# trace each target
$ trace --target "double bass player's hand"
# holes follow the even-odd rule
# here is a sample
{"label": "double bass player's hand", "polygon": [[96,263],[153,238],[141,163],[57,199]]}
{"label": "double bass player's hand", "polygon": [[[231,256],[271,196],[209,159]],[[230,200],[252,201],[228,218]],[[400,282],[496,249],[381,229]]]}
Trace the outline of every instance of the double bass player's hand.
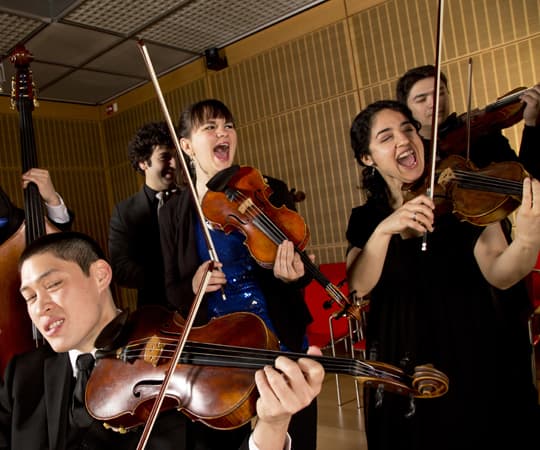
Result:
{"label": "double bass player's hand", "polygon": [[[259,450],[280,450],[284,448],[286,432],[292,415],[309,405],[321,390],[325,372],[321,364],[309,358],[301,358],[296,362],[284,356],[278,356],[273,367],[267,366],[255,373],[255,381],[260,395],[256,405],[258,420],[252,435],[254,442]],[[323,353],[317,347],[311,346],[307,354],[320,355]]]}
{"label": "double bass player's hand", "polygon": [[52,206],[57,206],[61,204],[60,199],[55,189],[48,170],[36,168],[32,168],[23,174],[22,177],[23,188],[26,188],[30,182],[35,183],[38,188],[40,195],[47,205]]}

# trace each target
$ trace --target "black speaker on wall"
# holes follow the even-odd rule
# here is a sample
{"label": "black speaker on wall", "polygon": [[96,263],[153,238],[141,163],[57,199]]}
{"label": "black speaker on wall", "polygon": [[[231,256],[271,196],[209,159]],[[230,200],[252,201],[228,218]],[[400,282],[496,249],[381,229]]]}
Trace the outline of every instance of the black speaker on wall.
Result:
{"label": "black speaker on wall", "polygon": [[220,52],[219,48],[213,47],[215,48],[210,48],[205,50],[206,67],[210,70],[218,71],[228,67],[227,60],[222,51]]}

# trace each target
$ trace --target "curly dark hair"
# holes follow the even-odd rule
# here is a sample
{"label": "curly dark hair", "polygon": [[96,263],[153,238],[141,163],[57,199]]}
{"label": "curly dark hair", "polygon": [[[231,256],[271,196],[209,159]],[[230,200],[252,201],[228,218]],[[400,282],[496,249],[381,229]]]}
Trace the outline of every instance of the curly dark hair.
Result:
{"label": "curly dark hair", "polygon": [[[423,65],[411,69],[399,78],[396,88],[396,100],[404,104],[407,104],[407,99],[410,91],[414,84],[423,79],[437,76],[436,75],[436,68],[432,65]],[[445,87],[448,88],[447,78],[443,72],[440,73],[440,78]]]}
{"label": "curly dark hair", "polygon": [[174,148],[174,143],[168,128],[166,122],[150,122],[140,127],[128,145],[128,158],[133,168],[139,173],[143,174],[145,172],[139,168],[139,162],[149,161],[155,146],[164,146],[171,149]]}
{"label": "curly dark hair", "polygon": [[420,123],[415,120],[411,112],[407,106],[395,100],[380,100],[369,105],[358,114],[353,121],[350,131],[351,144],[355,159],[360,165],[364,167],[362,173],[362,187],[365,189],[367,197],[376,200],[382,204],[387,204],[388,193],[386,184],[384,180],[377,170],[370,166],[366,166],[362,161],[362,157],[371,154],[369,146],[371,138],[371,130],[374,118],[380,111],[387,109],[402,113],[411,123],[417,131],[420,129]]}

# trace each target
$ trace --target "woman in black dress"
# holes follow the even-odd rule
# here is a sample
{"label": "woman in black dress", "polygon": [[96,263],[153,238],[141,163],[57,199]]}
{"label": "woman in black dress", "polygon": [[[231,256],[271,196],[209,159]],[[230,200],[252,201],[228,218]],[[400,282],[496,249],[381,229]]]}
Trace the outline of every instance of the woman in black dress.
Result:
{"label": "woman in black dress", "polygon": [[[351,130],[351,140],[355,158],[363,167],[363,182],[368,202],[352,211],[346,236],[350,244],[347,260],[349,286],[360,296],[370,293],[371,303],[367,329],[368,351],[371,358],[402,366],[406,370],[419,364],[432,363],[450,377],[449,393],[439,399],[419,400],[412,406],[408,400],[385,393],[381,403],[372,390],[368,394],[366,426],[369,449],[437,449],[522,448],[537,419],[537,398],[532,379],[524,386],[509,385],[506,378],[505,355],[500,355],[490,342],[498,331],[491,286],[506,290],[525,276],[534,266],[540,247],[540,200],[540,182],[527,178],[523,183],[522,204],[517,213],[515,238],[509,246],[498,222],[482,227],[459,221],[452,213],[441,214],[429,197],[424,194],[408,197],[407,187],[424,176],[425,152],[418,132],[418,124],[405,106],[393,101],[381,101],[370,105],[355,118]],[[427,248],[422,250],[422,239],[427,232]]]}

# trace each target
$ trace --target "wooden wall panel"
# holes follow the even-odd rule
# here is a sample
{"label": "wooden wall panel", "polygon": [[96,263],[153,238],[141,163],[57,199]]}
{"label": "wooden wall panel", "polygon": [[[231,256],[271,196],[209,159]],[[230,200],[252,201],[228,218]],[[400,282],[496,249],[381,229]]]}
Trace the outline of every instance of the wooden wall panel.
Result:
{"label": "wooden wall panel", "polygon": [[[74,229],[90,234],[102,245],[106,247],[107,235],[106,224],[108,220],[109,208],[109,193],[110,185],[107,181],[102,156],[102,143],[100,137],[100,126],[98,121],[63,120],[40,118],[33,118],[38,165],[49,170],[56,189],[61,194],[69,208],[75,213]],[[0,170],[2,186],[16,205],[22,206],[20,147],[18,117],[16,113],[0,113],[0,145],[2,149],[0,153],[1,166]]]}
{"label": "wooden wall panel", "polygon": [[[262,31],[265,49],[253,54],[252,43],[247,57],[241,58],[242,42],[234,44],[235,63],[220,72],[191,72],[185,82],[178,75],[178,86],[168,87],[165,97],[175,125],[182,109],[191,102],[209,97],[219,98],[229,105],[236,116],[240,139],[238,162],[259,168],[262,172],[285,180],[290,187],[305,191],[308,198],[297,206],[310,227],[312,237],[308,247],[322,264],[344,260],[346,246],[345,231],[351,208],[363,202],[359,191],[360,171],[353,157],[349,142],[349,125],[360,109],[375,100],[394,97],[395,82],[410,67],[434,62],[437,0],[390,0],[367,2],[369,9],[357,9],[349,15],[328,14],[328,23],[316,30],[306,22],[306,32],[284,43],[276,34],[281,26]],[[142,180],[127,162],[127,144],[139,126],[148,121],[163,120],[156,98],[140,103],[132,101],[136,93],[130,93],[131,103],[126,110],[120,97],[118,112],[101,120],[67,119],[56,117],[34,119],[40,164],[50,169],[57,187],[77,216],[75,227],[96,237],[105,247],[110,214],[113,204],[139,190]],[[516,86],[531,86],[540,81],[540,6],[538,0],[446,0],[442,67],[448,76],[453,111],[465,112],[467,93],[467,60],[473,58],[473,78],[472,105],[482,107]],[[17,113],[0,111],[0,180],[5,190],[21,205]],[[514,148],[518,148],[522,124],[504,132]],[[335,5],[337,11],[348,11],[344,5],[351,0],[331,0],[324,7]],[[121,304],[134,304],[133,292],[121,292]],[[296,25],[301,23],[300,16],[293,19]],[[278,42],[272,48],[267,42]]]}
{"label": "wooden wall panel", "polygon": [[[472,106],[481,108],[494,101],[500,96],[519,86],[529,87],[540,81],[540,61],[533,56],[539,54],[540,24],[540,3],[535,0],[446,0],[443,26],[442,69],[448,77],[452,109],[460,113],[466,111],[467,99],[467,75],[469,57],[473,62]],[[358,55],[356,59],[360,100],[363,105],[384,97],[394,97],[396,80],[409,68],[425,64],[433,64],[435,60],[435,33],[438,1],[434,0],[396,0],[386,2],[350,17],[352,46]],[[514,149],[519,148],[522,123],[504,131]]]}

